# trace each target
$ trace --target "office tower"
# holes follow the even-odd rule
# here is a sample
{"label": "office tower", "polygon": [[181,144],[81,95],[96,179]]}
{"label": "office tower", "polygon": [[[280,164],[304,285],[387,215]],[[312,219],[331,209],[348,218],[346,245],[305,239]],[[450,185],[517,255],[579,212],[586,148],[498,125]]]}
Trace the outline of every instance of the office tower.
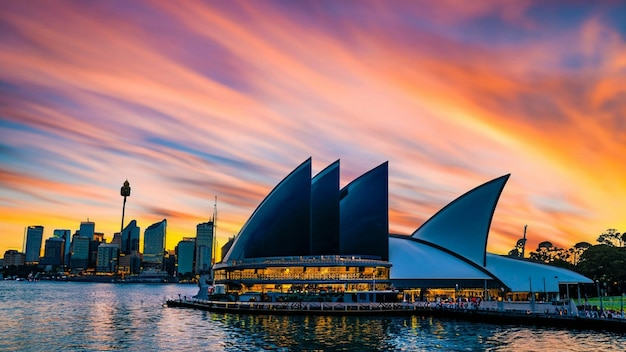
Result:
{"label": "office tower", "polygon": [[234,237],[230,237],[226,243],[221,247],[221,259],[222,261],[234,243],[235,237],[233,236]]}
{"label": "office tower", "polygon": [[143,261],[150,266],[162,268],[165,249],[166,231],[167,223],[166,219],[164,219],[157,223],[153,224],[146,228],[144,235]]}
{"label": "office tower", "polygon": [[200,274],[209,272],[212,266],[213,253],[214,225],[213,221],[197,224],[196,239],[196,251],[195,255],[196,263],[196,274]]}
{"label": "office tower", "polygon": [[132,220],[123,230],[121,235],[122,243],[120,250],[122,254],[130,254],[133,252],[139,252],[140,228],[136,225],[136,220]]}
{"label": "office tower", "polygon": [[4,261],[3,265],[6,267],[11,266],[20,266],[24,265],[25,261],[25,254],[17,251],[18,250],[7,250],[4,254]]}
{"label": "office tower", "polygon": [[44,226],[28,226],[26,236],[26,241],[25,258],[26,264],[33,263],[38,263],[40,258],[42,243],[43,234]]}
{"label": "office tower", "polygon": [[140,229],[136,224],[136,220],[132,220],[122,231],[121,238],[120,259],[119,257],[118,269],[124,273],[135,274],[139,273],[141,265],[141,254],[139,253]]}
{"label": "office tower", "polygon": [[41,264],[55,266],[59,266],[64,264],[65,250],[65,240],[62,238],[52,237],[45,240],[45,246],[44,255],[41,260]]}
{"label": "office tower", "polygon": [[94,235],[92,240],[90,240],[89,249],[89,255],[88,268],[93,268],[94,270],[97,266],[98,251],[98,247],[103,243],[104,243],[103,233],[94,232]]}
{"label": "office tower", "polygon": [[179,242],[176,248],[176,253],[178,270],[178,275],[188,275],[193,273],[194,266],[193,265],[194,261],[195,243],[195,238],[183,238],[183,240]]}
{"label": "office tower", "polygon": [[113,238],[111,242],[111,244],[117,244],[121,251],[122,245],[122,236],[121,232],[116,232],[115,234],[114,232]]}
{"label": "office tower", "polygon": [[89,260],[90,248],[90,238],[78,235],[74,235],[72,239],[71,252],[70,267],[74,270],[87,269]]}
{"label": "office tower", "polygon": [[165,255],[164,258],[163,269],[167,272],[169,277],[172,277],[176,275],[176,257],[175,250],[167,250]]}
{"label": "office tower", "polygon": [[70,252],[71,242],[71,231],[67,229],[55,229],[53,232],[53,237],[56,238],[61,238],[65,240],[64,255],[63,264],[65,265],[69,265],[70,260],[70,256],[71,250]]}
{"label": "office tower", "polygon": [[98,246],[97,255],[97,262],[96,269],[98,272],[109,273],[114,273],[116,270],[119,251],[119,248],[117,244],[109,244],[103,243]]}
{"label": "office tower", "polygon": [[90,222],[88,219],[86,222],[81,222],[79,231],[80,235],[80,236],[89,238],[90,240],[94,240],[95,224],[94,222]]}

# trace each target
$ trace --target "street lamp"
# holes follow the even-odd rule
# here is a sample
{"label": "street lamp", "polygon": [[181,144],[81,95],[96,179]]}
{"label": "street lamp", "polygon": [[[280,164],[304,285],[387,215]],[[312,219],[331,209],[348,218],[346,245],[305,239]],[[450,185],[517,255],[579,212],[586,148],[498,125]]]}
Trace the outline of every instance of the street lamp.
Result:
{"label": "street lamp", "polygon": [[126,180],[121,188],[120,194],[124,197],[123,203],[122,220],[121,225],[120,236],[123,231],[124,218],[126,199],[129,195],[130,196],[131,189],[128,180]]}
{"label": "street lamp", "polygon": [[600,300],[600,307],[601,313],[603,310],[603,303],[601,293],[599,286],[599,280],[596,280],[597,293]]}

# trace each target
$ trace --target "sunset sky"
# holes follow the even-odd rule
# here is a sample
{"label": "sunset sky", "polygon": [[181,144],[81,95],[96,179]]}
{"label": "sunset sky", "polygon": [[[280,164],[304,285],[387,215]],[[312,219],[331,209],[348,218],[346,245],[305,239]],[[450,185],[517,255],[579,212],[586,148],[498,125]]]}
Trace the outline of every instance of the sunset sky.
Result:
{"label": "sunset sky", "polygon": [[91,220],[109,242],[120,227],[122,207],[120,188],[127,178],[133,190],[127,201],[125,223],[135,218],[142,230],[165,217],[168,221],[167,248],[172,249],[183,236],[195,236],[195,225],[212,217],[215,195],[218,200],[217,234],[220,246],[239,229],[273,187],[303,161],[312,156],[314,175],[339,158],[341,162],[341,187],[388,159],[390,232],[409,235],[442,207],[469,190],[492,179],[510,173],[494,217],[488,243],[489,252],[507,254],[528,224],[528,252],[546,239],[565,249],[580,241],[594,242],[607,227],[626,232],[626,1],[355,1],[2,1],[0,9],[0,256],[6,249],[22,249],[25,226],[44,225],[44,241],[57,229],[78,230],[81,221]]}

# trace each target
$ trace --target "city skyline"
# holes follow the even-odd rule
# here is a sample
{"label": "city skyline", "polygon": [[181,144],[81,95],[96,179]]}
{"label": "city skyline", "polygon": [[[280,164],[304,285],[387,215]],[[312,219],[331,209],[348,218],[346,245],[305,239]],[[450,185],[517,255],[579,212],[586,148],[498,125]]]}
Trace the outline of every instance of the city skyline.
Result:
{"label": "city skyline", "polygon": [[528,225],[528,253],[544,240],[566,249],[581,241],[593,242],[607,227],[626,231],[626,162],[626,128],[624,92],[626,85],[626,27],[622,18],[626,5],[618,1],[582,2],[429,2],[425,1],[359,2],[170,2],[94,3],[29,1],[5,3],[0,14],[0,245],[0,252],[23,247],[25,227],[42,224],[44,240],[53,236],[53,229],[75,229],[88,218],[109,241],[120,228],[122,206],[119,188],[128,179],[133,190],[126,203],[124,227],[135,219],[142,229],[167,218],[167,250],[186,237],[194,237],[197,224],[211,221],[217,196],[216,233],[220,246],[236,233],[272,188],[301,162],[312,156],[314,175],[336,160],[341,160],[341,187],[382,162],[389,161],[389,232],[409,235],[442,207],[479,184],[510,173],[493,218],[488,245],[490,252],[507,254]]}

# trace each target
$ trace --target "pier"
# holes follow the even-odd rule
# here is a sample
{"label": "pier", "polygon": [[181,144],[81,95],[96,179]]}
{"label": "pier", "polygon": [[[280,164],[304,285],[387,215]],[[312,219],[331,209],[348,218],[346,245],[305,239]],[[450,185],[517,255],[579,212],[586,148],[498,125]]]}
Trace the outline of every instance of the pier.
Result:
{"label": "pier", "polygon": [[[505,308],[503,302],[494,302],[494,308],[486,307],[477,308],[473,307],[445,306],[429,302],[367,303],[316,302],[232,302],[201,300],[190,298],[179,298],[166,301],[166,307],[189,308],[213,312],[237,314],[290,315],[333,315],[337,316],[352,315],[406,316],[415,315],[440,318],[455,319],[483,323],[510,325],[527,325],[582,330],[596,330],[626,333],[626,320],[621,318],[602,318],[562,314],[547,310],[542,312]],[[498,303],[502,306],[497,307]]]}

